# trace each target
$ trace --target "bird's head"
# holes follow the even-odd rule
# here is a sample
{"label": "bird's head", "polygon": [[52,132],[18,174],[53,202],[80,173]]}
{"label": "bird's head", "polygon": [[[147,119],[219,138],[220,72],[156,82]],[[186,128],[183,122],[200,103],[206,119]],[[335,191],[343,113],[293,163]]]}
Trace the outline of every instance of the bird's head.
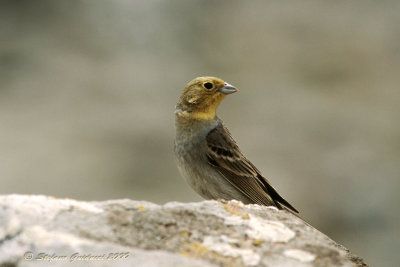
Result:
{"label": "bird's head", "polygon": [[235,87],[225,82],[221,79],[214,77],[198,77],[189,82],[185,87],[176,106],[178,115],[183,116],[189,119],[206,120],[214,119],[216,115],[216,111],[220,103],[225,97],[227,95],[238,91]]}

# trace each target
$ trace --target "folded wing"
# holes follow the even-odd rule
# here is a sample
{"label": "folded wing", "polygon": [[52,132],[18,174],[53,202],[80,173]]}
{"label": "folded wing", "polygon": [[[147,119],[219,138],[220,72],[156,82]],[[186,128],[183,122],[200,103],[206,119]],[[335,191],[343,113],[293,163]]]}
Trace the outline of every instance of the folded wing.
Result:
{"label": "folded wing", "polygon": [[298,211],[278,194],[276,190],[271,186],[267,179],[263,177],[259,171],[240,151],[234,140],[227,129],[221,123],[208,134],[206,139],[208,150],[207,156],[209,163],[216,167],[220,174],[252,201],[257,204],[266,205],[273,205],[280,209],[288,209],[293,212],[298,213]]}

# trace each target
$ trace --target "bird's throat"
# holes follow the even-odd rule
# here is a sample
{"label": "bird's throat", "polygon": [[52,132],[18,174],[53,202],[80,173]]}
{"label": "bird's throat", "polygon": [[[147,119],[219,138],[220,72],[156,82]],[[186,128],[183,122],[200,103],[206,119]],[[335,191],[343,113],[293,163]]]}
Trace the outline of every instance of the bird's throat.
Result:
{"label": "bird's throat", "polygon": [[221,101],[225,98],[225,94],[218,93],[213,95],[206,98],[201,99],[201,101],[195,98],[195,99],[191,105],[181,105],[179,112],[177,109],[176,114],[180,119],[190,121],[206,121],[215,120],[216,116],[216,111]]}
{"label": "bird's throat", "polygon": [[198,111],[190,112],[184,111],[176,112],[177,119],[185,121],[201,121],[214,120],[216,117],[216,110],[212,111]]}

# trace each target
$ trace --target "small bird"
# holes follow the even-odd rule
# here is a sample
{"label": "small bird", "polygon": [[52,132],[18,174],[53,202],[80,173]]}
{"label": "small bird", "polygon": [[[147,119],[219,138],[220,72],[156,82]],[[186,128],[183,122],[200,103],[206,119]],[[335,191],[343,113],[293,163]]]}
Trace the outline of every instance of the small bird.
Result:
{"label": "small bird", "polygon": [[175,143],[175,153],[179,171],[193,190],[206,199],[240,200],[245,204],[257,204],[275,207],[297,213],[299,212],[284,199],[277,192],[260,172],[242,153],[226,127],[216,115],[216,110],[223,99],[228,95],[238,91],[234,86],[216,77],[198,77],[188,83],[184,89],[177,103],[175,113],[176,134]]}

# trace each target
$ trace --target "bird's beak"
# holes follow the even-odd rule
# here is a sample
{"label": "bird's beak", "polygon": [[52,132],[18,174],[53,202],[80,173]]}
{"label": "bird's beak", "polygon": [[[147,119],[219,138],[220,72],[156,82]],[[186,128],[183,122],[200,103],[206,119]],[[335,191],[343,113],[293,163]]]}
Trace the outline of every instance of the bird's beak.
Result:
{"label": "bird's beak", "polygon": [[224,86],[219,89],[219,93],[220,92],[224,94],[229,94],[234,93],[238,91],[238,89],[232,85],[226,82],[225,82]]}

